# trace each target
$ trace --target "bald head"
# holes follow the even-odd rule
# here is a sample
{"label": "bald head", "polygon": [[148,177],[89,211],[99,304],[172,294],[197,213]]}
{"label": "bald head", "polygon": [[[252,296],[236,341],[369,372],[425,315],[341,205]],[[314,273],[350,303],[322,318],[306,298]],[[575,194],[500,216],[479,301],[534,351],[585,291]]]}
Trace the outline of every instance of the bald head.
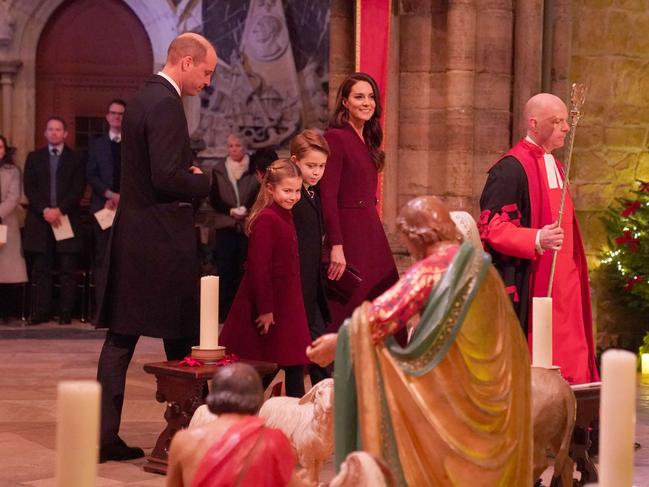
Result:
{"label": "bald head", "polygon": [[528,100],[524,108],[524,114],[527,121],[532,117],[539,118],[545,118],[545,114],[549,111],[560,109],[567,110],[563,101],[555,95],[547,93],[540,93],[535,95]]}
{"label": "bald head", "polygon": [[216,53],[213,46],[205,37],[195,33],[188,32],[179,35],[172,41],[168,49],[167,58],[167,64],[174,65],[178,64],[185,56],[192,56],[194,64],[201,63],[206,59],[208,52]]}
{"label": "bald head", "polygon": [[540,93],[530,98],[524,108],[524,114],[527,124],[527,135],[531,138],[548,153],[563,146],[565,137],[569,130],[568,120],[568,112],[565,103],[558,97],[552,94],[546,93]]}

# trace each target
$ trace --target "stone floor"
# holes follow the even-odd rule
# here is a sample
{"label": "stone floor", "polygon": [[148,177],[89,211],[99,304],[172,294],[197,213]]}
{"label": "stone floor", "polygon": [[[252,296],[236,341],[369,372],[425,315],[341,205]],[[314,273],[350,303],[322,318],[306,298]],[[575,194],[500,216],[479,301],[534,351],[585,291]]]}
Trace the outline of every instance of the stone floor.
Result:
{"label": "stone floor", "polygon": [[[0,325],[0,487],[19,486],[54,487],[55,439],[55,415],[56,383],[61,380],[95,378],[96,364],[105,332],[94,330],[88,325],[77,322],[64,327],[53,323],[24,328],[19,321],[8,325]],[[148,454],[163,426],[163,405],[155,401],[155,383],[152,377],[142,371],[143,363],[165,359],[160,340],[143,338],[138,346],[129,372],[123,418],[122,437],[130,444],[142,446]],[[97,486],[164,486],[164,477],[142,471],[144,460],[120,463],[110,462],[100,465]],[[638,393],[637,440],[645,446],[636,452],[635,484],[639,487],[649,487],[649,379],[640,379]]]}

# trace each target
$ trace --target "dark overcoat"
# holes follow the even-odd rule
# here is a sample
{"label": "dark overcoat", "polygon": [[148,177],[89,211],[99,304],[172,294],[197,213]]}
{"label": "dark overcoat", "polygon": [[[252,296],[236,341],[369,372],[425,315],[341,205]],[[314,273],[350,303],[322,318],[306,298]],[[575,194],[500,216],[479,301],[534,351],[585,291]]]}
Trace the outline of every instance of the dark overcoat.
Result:
{"label": "dark overcoat", "polygon": [[302,291],[307,319],[313,336],[314,331],[322,333],[320,328],[316,329],[316,311],[319,306],[323,319],[327,322],[331,320],[324,285],[322,267],[322,258],[324,231],[321,206],[318,187],[313,187],[312,197],[303,186],[300,200],[293,206],[292,213],[298,239],[298,246],[300,258],[300,271],[302,286]]}
{"label": "dark overcoat", "polygon": [[[50,184],[49,151],[47,147],[29,153],[25,164],[24,177],[24,192],[29,201],[23,237],[23,249],[28,252],[44,253],[52,231],[50,224],[43,218],[43,210],[51,206],[50,201]],[[85,188],[85,171],[83,163],[77,153],[65,145],[59,159],[56,177],[57,204],[61,212],[69,217],[74,234],[74,238],[58,241],[56,245],[56,251],[66,253],[80,253],[83,249],[83,238],[80,217],[81,208],[80,204]]]}
{"label": "dark overcoat", "polygon": [[[305,352],[311,341],[302,299],[297,238],[290,210],[284,209],[273,203],[271,207],[262,210],[254,224],[250,236],[245,274],[223,328],[219,342],[230,352],[244,358],[274,362],[281,366],[308,364]],[[261,335],[255,323],[257,316],[273,312],[274,323],[267,334]]]}
{"label": "dark overcoat", "polygon": [[[230,216],[230,210],[236,207],[236,195],[227,174],[225,164],[225,160],[218,162],[213,169],[210,193],[210,202],[216,213],[214,223],[215,230],[226,229],[237,229],[242,230],[242,224]],[[245,206],[249,212],[256,199],[259,189],[259,183],[255,175],[254,167],[251,164],[249,170],[245,172],[237,182],[237,186],[239,194],[240,204]]]}
{"label": "dark overcoat", "polygon": [[343,128],[329,128],[324,135],[330,147],[330,154],[320,187],[327,244],[332,245],[342,244],[346,261],[358,271],[363,281],[348,300],[342,301],[330,299],[329,304],[332,316],[331,330],[335,332],[345,319],[351,316],[356,307],[366,300],[373,300],[398,281],[398,273],[387,238],[376,207],[377,197],[378,173],[369,153],[367,145],[356,133],[350,125],[346,124]]}
{"label": "dark overcoat", "polygon": [[87,180],[92,189],[92,195],[90,205],[90,211],[93,213],[103,208],[107,200],[104,195],[106,191],[112,188],[114,175],[114,165],[111,147],[111,141],[107,133],[92,140],[89,145],[88,158],[86,169]]}
{"label": "dark overcoat", "polygon": [[199,267],[192,198],[208,196],[209,184],[206,174],[191,174],[192,156],[186,120],[181,99],[173,86],[160,76],[156,75],[149,79],[129,103],[124,116],[122,128],[122,162],[119,205],[112,231],[106,274],[100,282],[97,324],[107,326],[114,332],[127,335],[141,335],[174,339],[198,337],[198,287]]}

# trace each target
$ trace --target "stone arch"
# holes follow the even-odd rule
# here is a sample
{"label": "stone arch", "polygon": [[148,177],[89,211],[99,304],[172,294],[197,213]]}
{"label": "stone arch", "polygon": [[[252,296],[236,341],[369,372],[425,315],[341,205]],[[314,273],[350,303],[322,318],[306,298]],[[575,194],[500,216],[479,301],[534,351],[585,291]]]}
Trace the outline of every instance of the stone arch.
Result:
{"label": "stone arch", "polygon": [[[106,0],[102,2],[91,0],[73,0],[62,4],[50,17],[40,36],[36,52],[36,109],[35,113],[36,147],[46,143],[41,133],[47,118],[53,114],[63,116],[70,125],[67,142],[78,149],[87,147],[90,126],[95,134],[101,127],[106,101],[116,97],[128,99],[153,72],[153,57],[150,39],[137,15],[122,0]],[[75,117],[81,117],[79,126],[75,126]]]}
{"label": "stone arch", "polygon": [[[35,119],[36,51],[41,34],[52,14],[63,4],[65,0],[14,0],[11,4],[10,8],[14,16],[15,28],[12,42],[4,52],[0,52],[0,60],[20,60],[22,65],[14,80],[12,116],[12,143],[18,148],[17,160],[21,165],[28,151],[33,148],[35,137]],[[145,0],[123,0],[140,20],[149,37],[153,51],[154,70],[164,65],[167,46],[177,33],[178,27],[175,14],[170,8],[167,2],[152,2]]]}

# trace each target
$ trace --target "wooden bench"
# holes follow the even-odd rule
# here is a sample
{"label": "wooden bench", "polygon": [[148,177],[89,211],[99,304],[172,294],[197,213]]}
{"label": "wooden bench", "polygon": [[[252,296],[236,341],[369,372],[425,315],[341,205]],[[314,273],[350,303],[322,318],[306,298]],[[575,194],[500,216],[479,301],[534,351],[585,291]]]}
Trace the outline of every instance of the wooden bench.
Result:
{"label": "wooden bench", "polygon": [[[198,367],[191,367],[178,365],[179,361],[166,361],[168,362],[149,363],[144,365],[145,372],[155,375],[157,383],[156,398],[158,402],[166,402],[167,406],[164,415],[167,424],[164,430],[160,433],[155,446],[145,465],[144,470],[155,473],[166,474],[168,453],[171,440],[176,432],[187,427],[196,409],[205,402],[205,394],[207,390],[207,384],[219,366],[215,365],[205,365]],[[256,361],[242,360],[255,368],[261,377],[276,372],[277,368],[276,364]]]}

